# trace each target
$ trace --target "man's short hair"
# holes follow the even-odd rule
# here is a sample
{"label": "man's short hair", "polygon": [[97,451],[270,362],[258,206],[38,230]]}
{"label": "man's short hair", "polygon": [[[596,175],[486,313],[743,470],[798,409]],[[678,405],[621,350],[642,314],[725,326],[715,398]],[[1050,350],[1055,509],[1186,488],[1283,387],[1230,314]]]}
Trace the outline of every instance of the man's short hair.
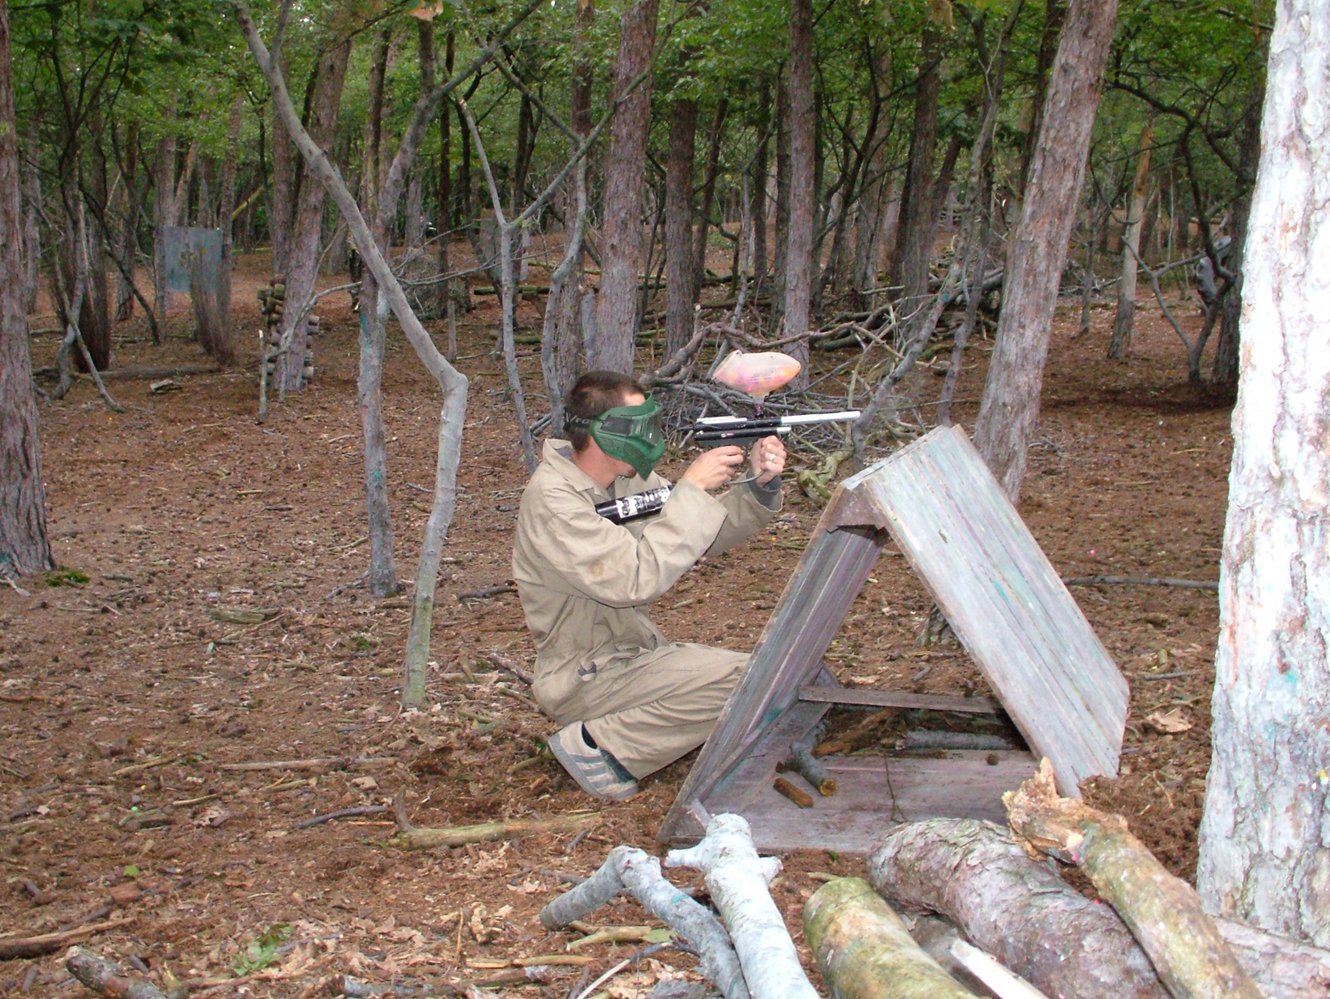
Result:
{"label": "man's short hair", "polygon": [[581,374],[568,394],[565,409],[565,426],[568,438],[575,451],[580,452],[586,448],[590,440],[590,421],[601,414],[624,404],[625,398],[632,394],[647,395],[646,390],[636,379],[631,376],[608,370],[595,370]]}

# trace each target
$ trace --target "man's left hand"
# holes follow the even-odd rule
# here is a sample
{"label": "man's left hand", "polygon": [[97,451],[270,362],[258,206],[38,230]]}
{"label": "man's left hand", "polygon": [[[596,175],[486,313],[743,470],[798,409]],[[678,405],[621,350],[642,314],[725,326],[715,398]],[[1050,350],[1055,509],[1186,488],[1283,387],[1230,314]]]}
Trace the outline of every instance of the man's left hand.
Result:
{"label": "man's left hand", "polygon": [[757,441],[750,450],[749,462],[753,477],[758,485],[765,485],[780,475],[784,468],[786,457],[786,450],[780,436],[772,435]]}

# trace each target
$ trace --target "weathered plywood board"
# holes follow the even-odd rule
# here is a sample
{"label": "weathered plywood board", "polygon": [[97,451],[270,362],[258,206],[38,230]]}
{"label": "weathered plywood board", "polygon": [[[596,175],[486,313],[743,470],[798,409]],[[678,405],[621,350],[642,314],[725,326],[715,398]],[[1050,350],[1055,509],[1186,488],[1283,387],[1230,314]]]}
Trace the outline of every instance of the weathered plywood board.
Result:
{"label": "weathered plywood board", "polygon": [[1006,824],[1002,795],[1035,774],[1038,764],[1030,753],[959,751],[925,757],[832,756],[821,759],[838,783],[838,793],[824,798],[793,774],[782,775],[809,792],[815,804],[803,809],[773,789],[770,779],[742,791],[733,784],[719,789],[707,799],[710,813],[735,812],[747,818],[759,851],[784,852],[802,848],[820,848],[854,856],[870,855],[876,844],[897,825],[930,817],[976,818]]}
{"label": "weathered plywood board", "polygon": [[1056,572],[964,433],[954,427],[938,429],[845,483],[845,489],[865,494],[863,501],[886,514],[888,530],[936,600],[962,644],[970,652],[1032,750],[1050,759],[1062,793],[1077,794],[1077,783],[1092,776],[1115,774],[1128,705],[1128,686]]}

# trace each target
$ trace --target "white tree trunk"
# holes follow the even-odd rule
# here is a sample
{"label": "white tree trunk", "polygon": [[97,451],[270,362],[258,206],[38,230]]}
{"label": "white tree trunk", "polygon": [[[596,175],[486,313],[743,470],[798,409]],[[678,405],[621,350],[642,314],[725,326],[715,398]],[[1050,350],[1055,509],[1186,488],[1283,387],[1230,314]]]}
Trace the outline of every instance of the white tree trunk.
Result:
{"label": "white tree trunk", "polygon": [[1198,888],[1212,910],[1324,946],[1330,945],[1330,743],[1326,715],[1330,694],[1330,351],[1325,318],[1330,314],[1330,98],[1330,0],[1279,0],[1270,50],[1260,164],[1249,224],[1243,293],[1241,368],[1220,591],[1221,618],[1213,702],[1212,761],[1200,837]]}

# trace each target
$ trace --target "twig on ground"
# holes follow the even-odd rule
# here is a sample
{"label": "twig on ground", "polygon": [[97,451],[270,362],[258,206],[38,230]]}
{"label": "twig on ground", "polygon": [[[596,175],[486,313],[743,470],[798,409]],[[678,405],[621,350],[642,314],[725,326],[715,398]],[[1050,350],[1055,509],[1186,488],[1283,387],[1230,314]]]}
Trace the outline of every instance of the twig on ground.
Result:
{"label": "twig on ground", "polygon": [[340,809],[304,820],[295,825],[294,829],[307,829],[331,821],[342,818],[359,816],[380,815],[390,810],[388,805],[365,805],[363,806],[353,806]]}

